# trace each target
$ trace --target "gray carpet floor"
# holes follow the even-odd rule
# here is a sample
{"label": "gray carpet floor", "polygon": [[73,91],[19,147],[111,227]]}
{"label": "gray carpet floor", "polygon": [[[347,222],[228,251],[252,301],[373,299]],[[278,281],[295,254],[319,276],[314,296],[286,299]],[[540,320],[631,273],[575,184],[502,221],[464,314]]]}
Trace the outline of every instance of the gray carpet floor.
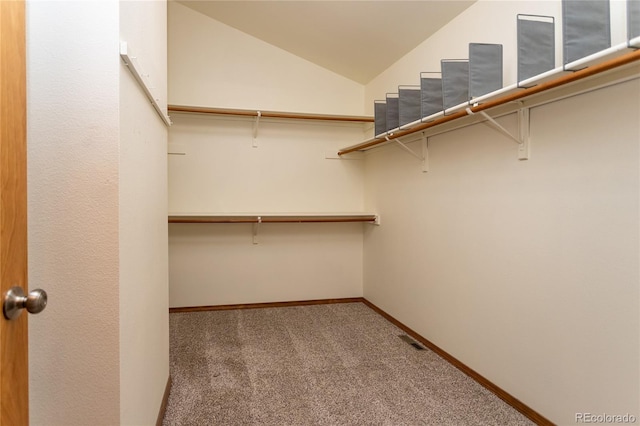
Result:
{"label": "gray carpet floor", "polygon": [[530,421],[476,382],[429,350],[418,350],[398,337],[402,331],[362,303],[336,304],[170,314],[170,356],[172,387],[163,425],[509,425],[532,425]]}

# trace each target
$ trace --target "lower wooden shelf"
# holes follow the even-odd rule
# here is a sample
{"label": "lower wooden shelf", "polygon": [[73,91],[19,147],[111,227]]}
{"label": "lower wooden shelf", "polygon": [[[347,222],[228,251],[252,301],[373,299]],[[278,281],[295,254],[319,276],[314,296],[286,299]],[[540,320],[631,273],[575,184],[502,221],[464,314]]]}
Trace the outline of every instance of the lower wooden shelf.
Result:
{"label": "lower wooden shelf", "polygon": [[170,214],[168,218],[168,223],[326,223],[359,222],[378,223],[378,215],[370,213],[266,213],[262,214],[258,213],[235,213],[231,214],[223,213],[218,214]]}

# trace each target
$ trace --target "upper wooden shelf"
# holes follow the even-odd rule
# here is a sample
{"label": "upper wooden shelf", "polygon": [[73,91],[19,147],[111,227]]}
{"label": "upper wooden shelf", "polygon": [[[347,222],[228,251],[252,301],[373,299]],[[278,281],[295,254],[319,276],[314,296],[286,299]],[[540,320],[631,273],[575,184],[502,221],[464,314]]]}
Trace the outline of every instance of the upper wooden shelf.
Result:
{"label": "upper wooden shelf", "polygon": [[263,213],[221,213],[219,214],[170,214],[168,218],[168,223],[328,223],[363,222],[376,223],[378,219],[377,214],[365,213]]}
{"label": "upper wooden shelf", "polygon": [[270,118],[305,120],[332,121],[370,123],[374,122],[374,117],[370,116],[342,115],[317,114],[288,112],[268,111],[239,109],[217,108],[192,106],[168,105],[168,112],[222,115]]}
{"label": "upper wooden shelf", "polygon": [[[337,152],[339,156],[358,151],[363,151],[380,146],[394,140],[420,132],[426,137],[438,133],[434,128],[445,129],[442,125],[455,121],[461,124],[463,118],[488,110],[503,106],[516,109],[528,108],[533,105],[524,104],[535,96],[545,93],[550,93],[554,90],[588,78],[604,74],[614,70],[618,70],[628,65],[636,65],[640,59],[640,36],[627,42],[610,48],[516,84],[512,85],[430,116],[421,119],[354,145],[343,148]],[[555,99],[552,95],[545,102]],[[447,126],[454,128],[454,123]]]}

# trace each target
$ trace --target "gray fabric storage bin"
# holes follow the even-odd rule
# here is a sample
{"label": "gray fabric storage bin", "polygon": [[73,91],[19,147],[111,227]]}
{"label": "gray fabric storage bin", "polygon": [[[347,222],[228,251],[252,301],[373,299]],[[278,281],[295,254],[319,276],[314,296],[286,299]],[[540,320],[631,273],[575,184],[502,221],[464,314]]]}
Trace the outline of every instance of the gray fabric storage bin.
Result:
{"label": "gray fabric storage bin", "polygon": [[563,64],[567,64],[607,48],[611,47],[610,14],[610,7],[609,0],[562,0],[563,24],[563,43],[564,53]]}
{"label": "gray fabric storage bin", "polygon": [[443,109],[447,109],[465,102],[469,101],[469,64],[468,60],[453,60],[447,59],[441,61],[442,79],[443,105]]}
{"label": "gray fabric storage bin", "polygon": [[399,98],[397,93],[387,93],[386,98],[387,112],[386,117],[387,131],[395,129],[399,127]]}
{"label": "gray fabric storage bin", "polygon": [[403,126],[420,119],[421,106],[420,102],[421,98],[420,86],[408,85],[402,85],[398,87],[399,101],[399,126]]}
{"label": "gray fabric storage bin", "polygon": [[640,0],[627,0],[627,38],[630,40],[637,37],[640,37]]}
{"label": "gray fabric storage bin", "polygon": [[520,82],[555,68],[555,23],[554,18],[550,16],[528,15],[519,14],[517,17],[517,80]]}
{"label": "gray fabric storage bin", "polygon": [[503,46],[499,44],[475,43],[469,43],[469,98],[472,99],[503,88]]}
{"label": "gray fabric storage bin", "polygon": [[[421,118],[427,117],[443,110],[442,84],[442,80],[440,77],[441,73],[431,73],[425,72],[420,74],[421,88]],[[436,75],[439,77],[430,77]]]}
{"label": "gray fabric storage bin", "polygon": [[387,108],[386,101],[376,100],[374,102],[374,118],[375,136],[383,134],[387,131],[387,125],[386,120]]}

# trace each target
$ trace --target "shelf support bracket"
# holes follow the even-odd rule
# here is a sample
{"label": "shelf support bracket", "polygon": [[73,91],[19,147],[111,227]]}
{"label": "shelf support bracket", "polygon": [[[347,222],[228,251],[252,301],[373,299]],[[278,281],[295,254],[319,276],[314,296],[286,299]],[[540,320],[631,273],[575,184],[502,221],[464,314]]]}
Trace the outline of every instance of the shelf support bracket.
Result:
{"label": "shelf support bracket", "polygon": [[522,108],[517,111],[518,116],[519,132],[520,139],[522,142],[518,147],[518,160],[528,160],[530,155],[530,112],[529,108]]}
{"label": "shelf support bracket", "polygon": [[478,114],[482,116],[487,120],[488,124],[496,130],[514,141],[518,144],[518,160],[529,160],[529,126],[530,122],[529,117],[529,108],[521,107],[517,112],[519,133],[517,137],[515,136],[486,113],[485,111],[481,111],[474,113],[470,108],[466,108],[467,115],[473,115]]}
{"label": "shelf support bracket", "polygon": [[257,223],[256,221],[253,225],[253,230],[252,234],[253,240],[253,244],[256,245],[258,244],[258,235],[259,227],[262,222],[262,220],[261,216],[258,216],[257,219]]}
{"label": "shelf support bracket", "polygon": [[[392,140],[395,142],[402,148],[411,155],[421,160],[424,158],[418,154],[406,145],[398,138]],[[386,138],[389,140],[388,135]]]}
{"label": "shelf support bracket", "polygon": [[423,131],[422,136],[422,172],[426,174],[429,170],[429,162],[428,143],[428,139]]}
{"label": "shelf support bracket", "polygon": [[401,148],[411,155],[419,159],[422,163],[422,172],[428,172],[428,141],[423,131],[422,136],[422,155],[417,153],[402,142],[399,138],[391,139],[387,136],[384,137],[389,141],[392,141],[397,143]]}
{"label": "shelf support bracket", "polygon": [[259,123],[261,116],[261,111],[257,111],[257,113],[255,121],[253,125],[253,142],[252,147],[257,148],[258,146],[257,139]]}

